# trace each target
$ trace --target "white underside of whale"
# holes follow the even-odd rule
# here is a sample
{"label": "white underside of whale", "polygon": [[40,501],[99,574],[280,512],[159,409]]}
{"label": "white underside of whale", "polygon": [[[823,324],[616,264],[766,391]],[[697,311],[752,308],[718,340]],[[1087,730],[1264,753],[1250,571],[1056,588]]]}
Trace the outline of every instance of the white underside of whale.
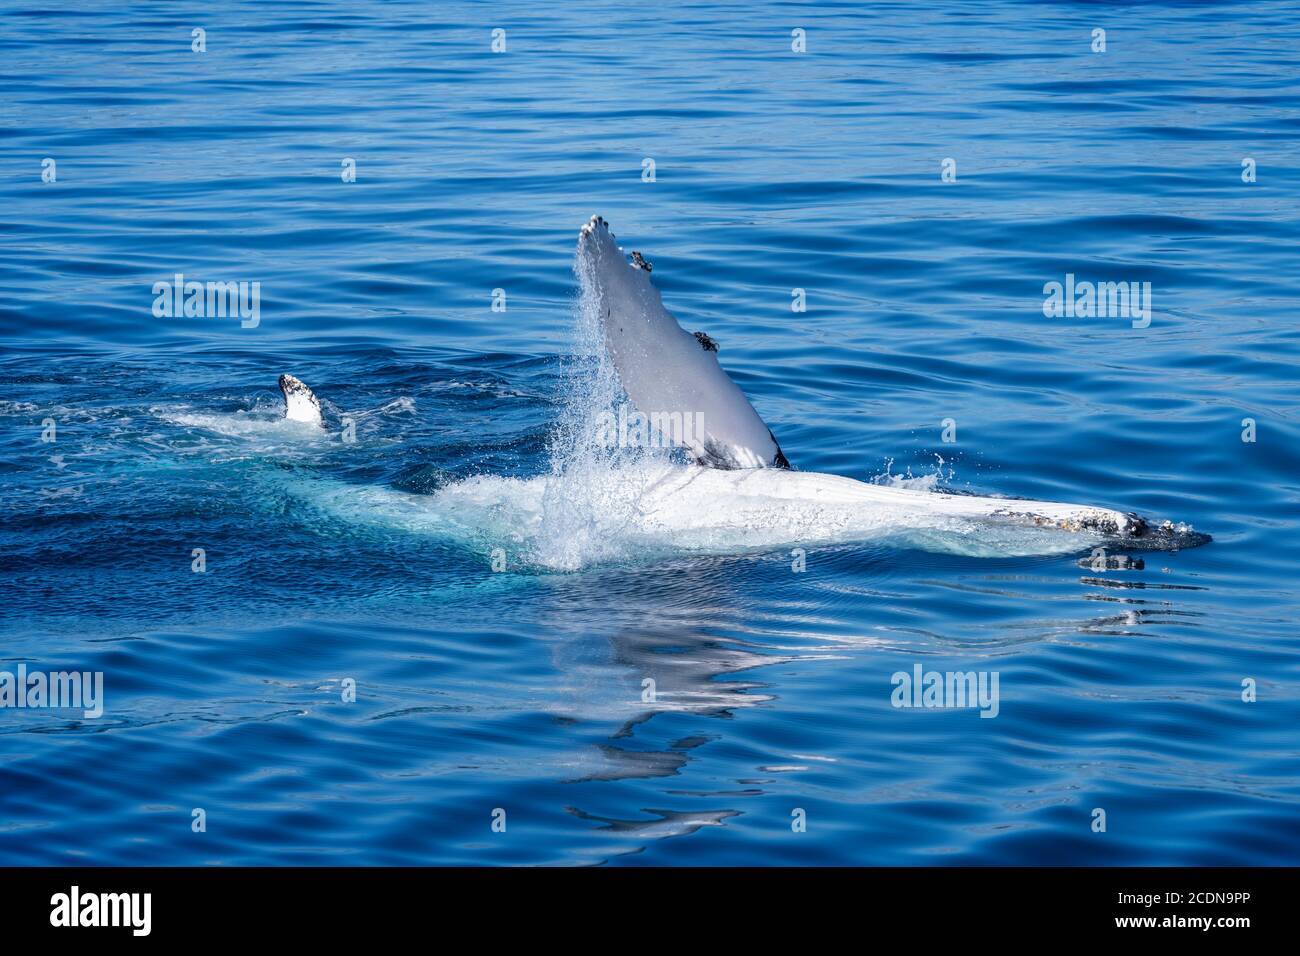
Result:
{"label": "white underside of whale", "polygon": [[1132,518],[1120,512],[1071,504],[961,495],[871,484],[842,476],[768,468],[729,471],[688,465],[684,468],[668,467],[643,490],[642,500],[647,518],[677,530],[743,525],[749,513],[770,521],[775,505],[785,512],[780,522],[795,532],[802,527],[839,538],[855,529],[876,527],[881,513],[902,511],[924,522],[928,517],[945,524],[951,519],[1007,523],[1077,532],[1092,529],[1123,537],[1130,529]]}
{"label": "white underside of whale", "polygon": [[481,476],[461,480],[427,495],[317,480],[300,486],[301,495],[336,518],[459,542],[487,554],[502,547],[511,565],[570,571],[593,564],[691,554],[725,555],[878,543],[971,557],[1000,557],[1084,553],[1098,546],[1122,548],[1179,547],[1175,535],[1191,532],[1170,526],[1169,533],[1133,539],[1135,517],[1118,511],[1064,503],[966,495],[873,484],[839,476],[774,469],[726,470],[670,463],[646,462],[633,466],[523,479]]}

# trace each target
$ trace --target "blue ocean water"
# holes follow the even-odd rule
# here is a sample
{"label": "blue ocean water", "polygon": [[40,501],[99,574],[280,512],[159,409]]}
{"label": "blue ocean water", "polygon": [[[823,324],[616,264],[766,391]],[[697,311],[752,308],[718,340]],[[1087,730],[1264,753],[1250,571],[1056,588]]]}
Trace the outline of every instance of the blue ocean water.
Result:
{"label": "blue ocean water", "polygon": [[[0,3],[0,402],[2,669],[103,672],[104,715],[0,708],[0,864],[1295,864],[1300,846],[1300,681],[1296,571],[1300,454],[1296,198],[1300,196],[1300,8],[1293,4],[753,3],[619,4],[249,2],[175,5],[83,1],[69,6]],[[570,568],[517,558],[510,520],[480,533],[434,534],[382,511],[395,493],[429,496],[474,476],[544,476],[550,438],[581,371],[573,258],[578,226],[596,212],[650,259],[668,308],[721,343],[720,357],[800,469],[975,492],[1095,504],[1190,523],[1214,539],[1196,550],[1143,553],[1141,568],[1095,570],[1081,553],[982,559],[878,541],[808,549],[802,574],[788,552],[580,554]],[[1000,711],[894,708],[892,674],[914,669],[998,673]],[[1065,279],[1150,282],[1151,321],[1043,315],[1044,285]],[[179,273],[196,280],[260,282],[259,318],[155,316],[153,285]],[[309,436],[278,423],[282,371],[314,386],[332,430]]]}

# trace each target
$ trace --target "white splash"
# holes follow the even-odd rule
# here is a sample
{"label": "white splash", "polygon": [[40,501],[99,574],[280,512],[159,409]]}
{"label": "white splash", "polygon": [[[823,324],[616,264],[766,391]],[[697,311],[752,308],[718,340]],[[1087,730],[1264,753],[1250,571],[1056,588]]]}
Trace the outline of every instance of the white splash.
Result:
{"label": "white splash", "polygon": [[648,476],[642,466],[650,463],[669,464],[669,452],[657,448],[610,447],[603,439],[601,412],[610,412],[623,395],[617,374],[606,349],[590,262],[579,256],[574,268],[581,287],[576,307],[575,350],[563,386],[566,400],[550,441],[550,467],[542,488],[536,534],[528,544],[527,560],[542,566],[572,570],[588,564],[625,557],[639,546],[638,518]]}

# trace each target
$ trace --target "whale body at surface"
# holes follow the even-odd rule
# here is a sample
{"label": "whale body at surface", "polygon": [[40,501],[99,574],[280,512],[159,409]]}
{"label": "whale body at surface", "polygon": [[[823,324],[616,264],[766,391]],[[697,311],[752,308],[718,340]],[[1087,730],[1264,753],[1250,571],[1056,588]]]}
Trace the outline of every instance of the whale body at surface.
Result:
{"label": "whale body at surface", "polygon": [[[623,389],[643,416],[672,412],[703,415],[704,429],[684,444],[696,463],[684,464],[656,455],[626,460],[580,457],[535,478],[472,476],[423,494],[316,479],[293,479],[294,489],[342,519],[475,543],[504,541],[529,564],[571,571],[592,563],[678,553],[729,554],[879,542],[976,557],[1061,554],[1097,549],[1172,550],[1203,544],[1211,539],[1183,524],[1150,521],[1133,513],[1088,505],[952,493],[793,470],[759,414],[721,368],[708,335],[686,333],[667,312],[649,278],[650,265],[636,252],[628,263],[603,220],[595,216],[581,231],[576,269],[586,295],[599,311],[600,332]],[[320,402],[306,385],[292,375],[282,375],[286,419],[323,425]]]}

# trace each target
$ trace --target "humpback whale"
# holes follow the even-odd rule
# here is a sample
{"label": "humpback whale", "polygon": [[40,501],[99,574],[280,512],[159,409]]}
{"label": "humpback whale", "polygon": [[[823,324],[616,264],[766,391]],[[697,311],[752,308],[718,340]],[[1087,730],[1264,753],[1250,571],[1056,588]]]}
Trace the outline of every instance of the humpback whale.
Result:
{"label": "humpback whale", "polygon": [[[652,266],[638,250],[626,257],[602,216],[594,216],[580,228],[575,270],[598,309],[607,351],[629,400],[643,416],[672,411],[702,416],[705,435],[685,444],[697,466],[655,484],[646,501],[663,507],[665,496],[679,495],[685,500],[705,494],[726,494],[737,500],[756,493],[766,499],[837,508],[903,507],[919,519],[940,517],[1090,533],[1107,540],[1147,548],[1179,548],[1204,543],[1210,538],[1169,521],[1154,522],[1132,513],[1076,504],[927,492],[869,484],[845,477],[793,471],[770,429],[718,362],[716,343],[703,332],[687,333],[668,312],[651,280]],[[720,519],[706,511],[696,516],[703,522]]]}
{"label": "humpback whale", "polygon": [[[694,460],[686,465],[657,455],[601,458],[599,450],[582,442],[553,459],[551,473],[526,479],[478,475],[447,484],[429,495],[313,479],[310,494],[318,506],[349,519],[471,541],[507,540],[536,565],[573,571],[586,563],[636,554],[695,552],[726,554],[889,540],[911,547],[974,556],[1044,555],[1110,547],[1138,550],[1178,550],[1211,540],[1187,525],[1091,505],[943,492],[879,484],[794,469],[758,412],[719,364],[717,342],[703,331],[686,332],[666,309],[650,278],[653,266],[639,251],[625,257],[604,219],[595,215],[579,232],[575,270],[582,285],[582,316],[590,316],[591,344],[617,379],[613,392],[584,397],[573,409],[582,417],[596,416],[620,388],[643,418],[675,412],[703,425],[679,437],[678,448]],[[320,402],[299,378],[281,375],[285,419],[323,425]]]}

